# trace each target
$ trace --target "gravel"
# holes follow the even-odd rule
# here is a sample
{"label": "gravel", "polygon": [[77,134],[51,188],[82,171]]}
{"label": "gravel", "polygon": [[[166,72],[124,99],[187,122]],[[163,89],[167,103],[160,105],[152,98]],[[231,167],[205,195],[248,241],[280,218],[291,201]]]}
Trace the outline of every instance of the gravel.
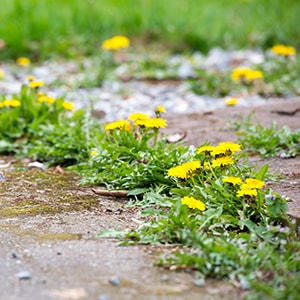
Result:
{"label": "gravel", "polygon": [[[192,92],[186,79],[194,75],[195,68],[217,69],[225,71],[238,66],[247,66],[264,62],[264,54],[260,51],[247,50],[243,51],[225,51],[216,47],[206,56],[196,53],[189,57],[181,55],[170,56],[166,63],[171,72],[176,73],[180,80],[175,82],[159,81],[154,84],[148,81],[132,80],[125,82],[118,80],[110,80],[103,82],[102,87],[92,88],[78,88],[78,80],[88,73],[92,63],[87,60],[84,64],[76,61],[68,61],[62,62],[48,61],[24,68],[11,64],[2,63],[5,75],[0,81],[0,93],[8,98],[19,92],[22,84],[26,83],[26,75],[33,75],[39,80],[45,81],[45,86],[41,89],[53,97],[63,97],[67,100],[74,102],[76,108],[88,109],[92,107],[101,114],[102,121],[107,122],[127,118],[130,113],[140,112],[152,115],[156,105],[163,105],[169,113],[182,114],[186,113],[203,112],[226,106],[224,98],[217,98],[204,95],[197,95]],[[259,96],[240,96],[238,106],[245,106],[264,103],[267,101]],[[116,74],[124,73],[128,68],[125,62],[116,69]],[[134,55],[132,59],[138,59]]]}

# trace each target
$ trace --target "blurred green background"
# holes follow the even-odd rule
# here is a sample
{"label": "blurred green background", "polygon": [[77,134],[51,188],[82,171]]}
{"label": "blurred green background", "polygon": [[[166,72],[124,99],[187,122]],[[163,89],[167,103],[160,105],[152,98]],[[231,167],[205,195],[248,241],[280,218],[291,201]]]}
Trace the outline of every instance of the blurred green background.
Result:
{"label": "blurred green background", "polygon": [[300,45],[300,28],[299,23],[300,9],[299,0],[186,0],[182,1],[170,0],[27,0],[1,0],[0,19],[0,38],[6,45],[0,52],[0,59],[14,59],[18,56],[27,56],[34,60],[50,58],[57,55],[74,58],[84,55],[92,55],[100,51],[103,40],[114,35],[120,34],[128,36],[136,47],[140,46],[159,45],[174,52],[199,50],[206,53],[210,48],[217,46],[224,48],[250,48],[257,47],[266,48],[272,46],[276,43],[283,43],[291,45],[299,49]]}

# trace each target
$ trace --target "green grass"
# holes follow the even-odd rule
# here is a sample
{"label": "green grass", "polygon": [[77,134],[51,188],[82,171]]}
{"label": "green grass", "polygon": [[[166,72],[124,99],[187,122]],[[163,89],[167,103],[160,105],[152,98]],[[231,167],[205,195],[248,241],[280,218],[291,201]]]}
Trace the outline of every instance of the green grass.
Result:
{"label": "green grass", "polygon": [[208,1],[194,0],[181,1],[174,4],[173,0],[146,0],[142,1],[130,0],[126,1],[116,0],[88,1],[71,0],[65,1],[29,0],[25,1],[17,0],[1,0],[1,6],[6,8],[0,10],[1,25],[0,30],[0,38],[6,42],[7,47],[0,51],[0,59],[14,58],[21,55],[30,56],[31,60],[47,58],[57,54],[69,57],[74,57],[81,55],[95,54],[100,47],[103,40],[115,34],[124,34],[137,44],[159,43],[175,51],[181,51],[185,49],[206,51],[214,46],[229,47],[268,47],[279,42],[293,45],[298,48],[300,47],[298,19],[300,8],[297,0],[263,0],[212,0]]}

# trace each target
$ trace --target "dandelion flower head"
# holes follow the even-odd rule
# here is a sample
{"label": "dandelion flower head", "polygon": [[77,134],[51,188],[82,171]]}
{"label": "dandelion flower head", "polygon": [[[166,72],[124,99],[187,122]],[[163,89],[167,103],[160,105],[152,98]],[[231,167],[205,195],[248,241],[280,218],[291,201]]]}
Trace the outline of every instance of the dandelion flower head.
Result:
{"label": "dandelion flower head", "polygon": [[234,81],[240,81],[244,80],[247,82],[252,82],[253,80],[263,78],[263,74],[262,72],[258,70],[254,70],[250,68],[245,67],[241,67],[233,70],[231,74],[231,79]]}
{"label": "dandelion flower head", "polygon": [[70,111],[74,110],[75,107],[73,103],[68,101],[63,101],[62,105],[65,110],[69,110]]}
{"label": "dandelion flower head", "polygon": [[13,99],[10,99],[6,100],[2,102],[3,106],[10,107],[17,107],[21,106],[21,102],[19,100]]}
{"label": "dandelion flower head", "polygon": [[259,189],[263,187],[264,186],[264,182],[260,180],[253,178],[247,178],[245,181],[245,185],[244,183],[242,187],[251,188]]}
{"label": "dandelion flower head", "polygon": [[128,120],[134,121],[138,120],[142,120],[149,119],[149,116],[147,114],[138,112],[139,113],[133,113],[129,115]]}
{"label": "dandelion flower head", "polygon": [[238,185],[242,184],[242,182],[241,178],[232,176],[230,176],[222,178],[222,181],[228,183],[230,183],[234,185]]}
{"label": "dandelion flower head", "polygon": [[106,40],[102,43],[102,48],[106,50],[117,50],[122,48],[126,48],[129,47],[130,43],[130,41],[127,37],[119,35],[118,35]]}
{"label": "dandelion flower head", "polygon": [[216,159],[212,161],[212,166],[213,168],[218,167],[220,167],[228,165],[234,164],[234,160],[230,157],[228,156],[224,156],[222,157],[216,158]]}
{"label": "dandelion flower head", "polygon": [[31,81],[28,83],[29,87],[36,89],[37,88],[44,86],[44,82],[40,80],[38,81]]}
{"label": "dandelion flower head", "polygon": [[200,200],[198,200],[192,197],[191,197],[186,196],[181,199],[181,203],[184,205],[187,205],[189,208],[194,209],[199,209],[200,211],[204,211],[206,208],[205,204]]}
{"label": "dandelion flower head", "polygon": [[296,49],[294,47],[290,46],[282,45],[283,44],[279,44],[277,45],[276,45],[271,48],[271,52],[277,55],[284,56],[295,56],[296,54]]}
{"label": "dandelion flower head", "polygon": [[135,121],[134,125],[149,128],[164,128],[168,125],[167,124],[165,119],[157,118],[150,118],[146,119],[139,119]]}
{"label": "dandelion flower head", "polygon": [[159,105],[156,106],[156,111],[160,113],[166,113],[167,112],[165,108],[163,106]]}
{"label": "dandelion flower head", "polygon": [[215,146],[209,145],[205,145],[200,147],[197,149],[197,154],[204,153],[208,153],[210,154],[215,148]]}
{"label": "dandelion flower head", "polygon": [[241,188],[237,193],[237,197],[241,197],[246,195],[247,196],[257,196],[257,191],[256,189],[246,188]]}
{"label": "dandelion flower head", "polygon": [[109,131],[117,129],[123,129],[127,131],[131,130],[130,129],[130,122],[127,120],[120,120],[116,121],[106,124],[105,128],[107,132],[108,131]]}
{"label": "dandelion flower head", "polygon": [[16,59],[16,63],[21,66],[25,67],[29,65],[30,65],[31,62],[29,58],[25,57],[19,57]]}
{"label": "dandelion flower head", "polygon": [[171,177],[175,177],[183,179],[185,179],[189,177],[193,174],[193,172],[199,169],[200,169],[201,165],[199,160],[197,160],[195,161],[187,162],[175,167],[169,169],[168,172],[168,176]]}
{"label": "dandelion flower head", "polygon": [[238,103],[238,99],[236,98],[229,98],[225,100],[225,104],[228,106],[233,106],[237,104]]}

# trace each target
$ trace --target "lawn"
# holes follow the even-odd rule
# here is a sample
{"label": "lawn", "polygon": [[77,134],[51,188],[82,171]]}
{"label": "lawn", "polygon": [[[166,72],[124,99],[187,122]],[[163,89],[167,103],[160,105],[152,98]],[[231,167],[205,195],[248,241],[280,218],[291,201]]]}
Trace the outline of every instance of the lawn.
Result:
{"label": "lawn", "polygon": [[195,0],[179,1],[174,6],[174,1],[169,0],[119,1],[121,0],[81,1],[77,0],[69,1],[2,0],[2,7],[6,8],[0,10],[1,25],[0,30],[0,38],[5,42],[6,46],[0,53],[0,59],[9,58],[14,59],[18,56],[28,56],[32,59],[44,59],[59,55],[70,57],[93,54],[97,52],[103,40],[115,34],[127,35],[137,45],[160,44],[173,51],[198,50],[205,52],[216,45],[224,48],[269,47],[276,43],[290,44],[296,47],[300,47],[298,19],[300,8],[298,1],[294,0],[281,1],[277,0],[232,0],[220,1],[216,0],[204,1]]}

